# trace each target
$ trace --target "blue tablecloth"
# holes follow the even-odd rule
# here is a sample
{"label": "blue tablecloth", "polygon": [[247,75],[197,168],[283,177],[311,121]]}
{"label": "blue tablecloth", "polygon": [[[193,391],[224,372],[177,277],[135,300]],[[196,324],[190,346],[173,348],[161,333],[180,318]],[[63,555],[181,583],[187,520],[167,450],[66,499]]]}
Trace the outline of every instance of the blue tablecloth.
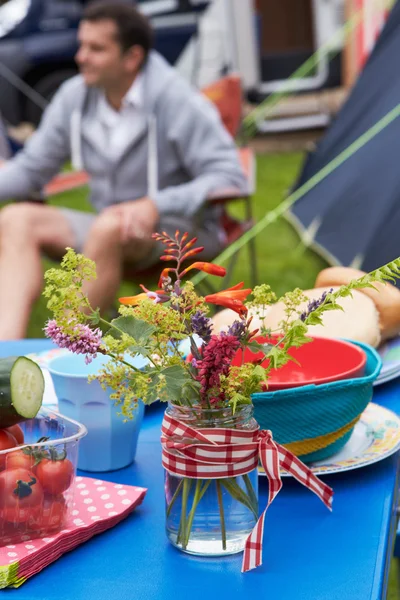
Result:
{"label": "blue tablecloth", "polygon": [[[210,559],[193,557],[179,552],[168,543],[164,533],[164,504],[163,473],[160,459],[159,430],[163,407],[151,407],[146,413],[135,464],[125,469],[100,475],[102,479],[147,487],[148,493],[143,504],[125,521],[67,554],[17,589],[4,591],[19,600],[42,600],[56,598],[60,600],[89,600],[176,599],[205,600],[263,598],[270,600],[362,600],[385,598],[389,563],[393,545],[398,484],[397,478],[398,458],[397,454],[371,466],[323,478],[335,489],[334,510],[331,514],[312,493],[290,478],[285,478],[283,489],[268,511],[265,527],[263,567],[246,574],[241,573],[241,555]],[[400,382],[377,387],[374,400],[400,413]],[[29,340],[22,342],[0,343],[0,356],[38,351],[51,347],[48,342]],[[267,480],[260,478],[260,509],[265,506],[267,498]]]}

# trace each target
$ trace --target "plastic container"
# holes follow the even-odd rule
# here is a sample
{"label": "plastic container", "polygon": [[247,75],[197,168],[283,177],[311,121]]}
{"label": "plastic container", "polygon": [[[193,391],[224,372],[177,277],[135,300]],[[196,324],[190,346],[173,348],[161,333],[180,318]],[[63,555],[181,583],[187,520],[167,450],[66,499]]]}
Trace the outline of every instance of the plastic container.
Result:
{"label": "plastic container", "polygon": [[[85,426],[55,412],[42,408],[35,418],[19,424],[24,434],[24,444],[12,449],[0,451],[0,546],[16,543],[38,537],[44,537],[62,528],[69,516],[72,510],[79,445],[81,440],[87,433]],[[41,442],[37,442],[42,438],[49,438]]]}
{"label": "plastic container", "polygon": [[[58,408],[61,413],[84,424],[88,430],[88,434],[82,442],[79,455],[78,468],[91,472],[105,472],[123,468],[132,463],[135,458],[139,434],[144,412],[143,402],[139,402],[131,420],[125,420],[121,414],[121,410],[109,396],[114,392],[110,389],[103,390],[98,381],[88,381],[88,376],[97,374],[102,366],[110,360],[108,356],[100,355],[88,365],[85,362],[85,357],[65,350],[53,358],[46,365],[52,377],[58,402]],[[140,358],[132,362],[137,368],[141,368],[147,362]]]}
{"label": "plastic container", "polygon": [[261,428],[271,430],[275,441],[284,445],[305,462],[323,460],[339,451],[349,439],[356,423],[372,398],[373,392],[373,383],[378,376],[382,365],[381,357],[371,346],[358,342],[352,342],[362,349],[367,358],[364,376],[315,385],[310,385],[293,388],[253,394],[254,415]]}
{"label": "plastic container", "polygon": [[[318,385],[340,380],[359,377],[363,375],[366,363],[366,355],[362,348],[352,343],[339,339],[316,337],[312,336],[312,341],[298,348],[290,348],[289,353],[297,362],[291,361],[279,369],[271,370],[268,382],[268,391],[291,388],[313,384]],[[254,362],[263,358],[262,352],[254,353],[246,349],[244,355],[244,362]],[[242,361],[242,351],[240,351],[232,364],[240,365]],[[260,343],[268,343],[268,338],[259,337],[255,339]],[[268,363],[268,359],[262,363],[265,367]]]}

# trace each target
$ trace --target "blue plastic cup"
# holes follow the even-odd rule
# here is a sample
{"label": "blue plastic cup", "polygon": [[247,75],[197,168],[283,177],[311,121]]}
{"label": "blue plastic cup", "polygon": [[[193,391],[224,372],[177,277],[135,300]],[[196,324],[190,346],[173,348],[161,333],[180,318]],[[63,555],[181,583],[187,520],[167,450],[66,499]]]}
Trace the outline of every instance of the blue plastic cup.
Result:
{"label": "blue plastic cup", "polygon": [[[97,374],[102,366],[111,359],[101,354],[88,365],[86,365],[84,356],[65,351],[48,362],[47,366],[53,381],[60,413],[85,425],[88,431],[87,436],[81,440],[79,448],[78,469],[94,472],[102,472],[120,469],[132,463],[135,457],[139,433],[144,411],[144,404],[139,400],[132,419],[125,422],[120,409],[110,398],[111,389],[103,390],[97,380],[89,383],[88,376]],[[131,363],[138,368],[144,367],[145,359],[137,358]]]}

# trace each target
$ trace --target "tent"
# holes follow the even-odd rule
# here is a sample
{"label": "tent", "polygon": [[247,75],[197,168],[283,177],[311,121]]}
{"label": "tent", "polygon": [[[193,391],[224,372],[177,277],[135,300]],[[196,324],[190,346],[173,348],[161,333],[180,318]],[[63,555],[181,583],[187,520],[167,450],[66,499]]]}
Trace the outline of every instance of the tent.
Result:
{"label": "tent", "polygon": [[[393,121],[293,205],[287,217],[298,230],[305,243],[315,249],[331,263],[355,267],[370,271],[400,256],[400,119],[398,115]],[[379,39],[365,67],[346,102],[313,153],[308,156],[299,179],[295,185],[298,189],[386,115],[400,105],[400,74],[397,67],[397,58],[400,54],[400,1],[394,7]]]}

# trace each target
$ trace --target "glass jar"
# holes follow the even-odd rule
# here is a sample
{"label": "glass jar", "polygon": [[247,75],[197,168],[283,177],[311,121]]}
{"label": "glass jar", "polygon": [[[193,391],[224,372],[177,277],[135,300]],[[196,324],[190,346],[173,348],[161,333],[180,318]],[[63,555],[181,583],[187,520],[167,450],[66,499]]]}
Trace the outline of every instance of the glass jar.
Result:
{"label": "glass jar", "polygon": [[[258,519],[258,470],[256,468],[247,474],[235,477],[214,479],[197,479],[179,476],[165,470],[166,520],[166,534],[172,544],[183,551],[191,554],[211,556],[234,554],[242,551],[248,536],[253,529]],[[246,405],[238,407],[233,415],[231,408],[217,409],[204,409],[183,407],[169,404],[165,413],[195,429],[210,428],[224,428],[254,431],[259,427],[253,416],[253,405]]]}

